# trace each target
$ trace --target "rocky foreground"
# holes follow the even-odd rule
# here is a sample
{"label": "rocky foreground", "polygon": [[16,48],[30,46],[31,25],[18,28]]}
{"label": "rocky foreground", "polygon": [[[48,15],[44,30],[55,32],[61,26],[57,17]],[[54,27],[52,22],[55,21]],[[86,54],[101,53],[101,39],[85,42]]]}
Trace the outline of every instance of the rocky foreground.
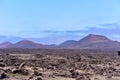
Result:
{"label": "rocky foreground", "polygon": [[0,80],[120,80],[120,56],[116,55],[117,54],[112,54],[108,52],[98,51],[93,51],[87,50],[89,51],[79,50],[56,50],[33,50],[27,49],[29,50],[25,50],[19,49],[21,50],[15,49],[9,50],[5,49],[7,50],[0,50]]}

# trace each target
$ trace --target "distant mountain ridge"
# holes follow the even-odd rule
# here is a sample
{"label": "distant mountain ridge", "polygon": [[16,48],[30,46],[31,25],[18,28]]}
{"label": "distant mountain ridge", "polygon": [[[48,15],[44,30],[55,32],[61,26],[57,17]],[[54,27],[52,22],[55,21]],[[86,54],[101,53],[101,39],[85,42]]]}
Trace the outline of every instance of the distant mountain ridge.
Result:
{"label": "distant mountain ridge", "polygon": [[0,44],[0,48],[7,48],[11,46],[12,45],[14,45],[10,42],[6,41],[7,42],[4,42]]}
{"label": "distant mountain ridge", "polygon": [[69,41],[69,45],[68,43],[67,45],[68,41],[64,42],[57,47],[61,48],[62,45],[64,45],[66,46],[62,48],[71,49],[120,49],[120,42],[110,40],[110,39],[105,36],[101,35],[90,34],[80,40],[78,41],[74,41],[70,43]]}
{"label": "distant mountain ridge", "polygon": [[17,48],[40,48],[44,45],[38,43],[32,42],[34,41],[27,40],[23,40],[21,41],[20,41],[13,45],[12,47]]}
{"label": "distant mountain ridge", "polygon": [[111,41],[110,39],[109,39],[105,36],[99,35],[89,34],[89,35],[78,41],[81,42],[98,42]]}
{"label": "distant mountain ridge", "polygon": [[10,42],[4,42],[0,44],[0,48],[53,48],[57,46],[55,45],[46,45],[38,43],[28,40],[22,40],[14,44]]}
{"label": "distant mountain ridge", "polygon": [[28,40],[39,43],[46,44],[50,44],[48,45],[53,44],[57,44],[57,45],[63,42],[64,41],[72,39],[79,39],[79,36],[70,36],[72,35],[67,36],[63,35],[64,36],[54,36],[46,37],[48,36],[44,37],[29,37],[23,38],[25,37],[10,36],[4,36],[0,35],[0,43],[6,41],[8,41],[12,43],[16,43],[22,40]]}
{"label": "distant mountain ridge", "polygon": [[55,48],[60,49],[118,49],[116,50],[120,49],[120,42],[110,40],[110,39],[105,36],[101,35],[90,34],[85,37],[77,41],[73,40],[69,40],[64,42],[59,45],[46,45],[38,43],[28,40],[22,40],[14,44],[10,42],[4,42],[0,44],[0,48],[52,48],[57,49]]}
{"label": "distant mountain ridge", "polygon": [[59,48],[71,48],[71,47],[76,45],[77,43],[77,41],[73,40],[70,40],[66,41],[57,46]]}

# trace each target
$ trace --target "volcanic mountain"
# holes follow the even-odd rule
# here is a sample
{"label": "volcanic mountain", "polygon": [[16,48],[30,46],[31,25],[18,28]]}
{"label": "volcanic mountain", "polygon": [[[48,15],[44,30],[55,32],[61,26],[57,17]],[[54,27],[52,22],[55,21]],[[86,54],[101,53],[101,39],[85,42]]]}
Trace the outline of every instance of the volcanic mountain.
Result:
{"label": "volcanic mountain", "polygon": [[40,48],[44,45],[37,43],[27,40],[24,40],[20,41],[10,47],[17,48]]}
{"label": "volcanic mountain", "polygon": [[13,44],[9,42],[5,42],[0,44],[0,48],[44,48],[55,49],[53,48],[57,49],[55,48],[66,49],[113,49],[117,50],[120,49],[120,42],[110,40],[110,39],[105,36],[101,35],[90,34],[80,40],[76,41],[74,40],[69,40],[64,42],[57,46],[55,45],[45,45],[38,43],[32,42],[34,41],[26,40],[22,40],[14,44]]}
{"label": "volcanic mountain", "polygon": [[64,42],[58,46],[63,46],[61,47],[60,48],[64,47],[62,48],[66,48],[69,49],[67,48],[76,49],[120,49],[120,42],[110,40],[110,39],[105,36],[99,35],[90,34],[80,40],[78,41],[68,41]]}
{"label": "volcanic mountain", "polygon": [[6,41],[7,42],[4,42],[0,44],[0,48],[7,48],[11,46],[12,45],[14,45],[10,42]]}
{"label": "volcanic mountain", "polygon": [[105,36],[99,35],[89,34],[89,35],[78,41],[78,42],[82,43],[83,42],[87,43],[85,42],[89,43],[94,42],[92,43],[101,42],[107,42],[112,40],[109,39]]}
{"label": "volcanic mountain", "polygon": [[73,48],[75,45],[76,47],[77,41],[73,40],[69,40],[67,41],[66,41],[57,46],[59,48]]}

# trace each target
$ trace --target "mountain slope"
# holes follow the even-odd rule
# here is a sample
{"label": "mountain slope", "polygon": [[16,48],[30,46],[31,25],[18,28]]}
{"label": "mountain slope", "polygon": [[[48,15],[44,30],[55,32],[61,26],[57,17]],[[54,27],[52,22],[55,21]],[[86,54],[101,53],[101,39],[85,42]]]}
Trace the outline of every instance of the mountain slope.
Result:
{"label": "mountain slope", "polygon": [[65,47],[69,48],[73,48],[77,43],[77,41],[73,40],[69,40],[67,41],[66,41],[57,46],[59,48],[67,48]]}
{"label": "mountain slope", "polygon": [[10,47],[17,48],[40,48],[44,45],[37,43],[27,40],[24,40],[20,41]]}
{"label": "mountain slope", "polygon": [[[64,45],[60,48],[66,48],[81,49],[120,49],[120,42],[114,41],[111,40],[106,37],[107,36],[99,35],[90,34],[80,40],[75,42],[76,43],[74,43],[67,41],[59,45]],[[68,43],[66,47],[66,42],[69,42],[69,45]]]}
{"label": "mountain slope", "polygon": [[110,39],[105,36],[101,35],[98,35],[90,34],[80,40],[79,41],[71,40],[66,41],[57,46],[55,45],[45,45],[38,43],[32,42],[34,41],[27,40],[23,40],[18,42],[14,44],[13,44],[9,42],[5,42],[0,44],[0,48],[45,48],[54,49],[58,48],[63,49],[114,49],[119,50],[120,48],[120,42],[110,40]]}
{"label": "mountain slope", "polygon": [[7,42],[4,42],[0,44],[0,48],[7,48],[11,46],[12,45],[14,45],[10,42],[6,41]]}
{"label": "mountain slope", "polygon": [[89,43],[92,42],[103,42],[112,41],[105,36],[99,35],[89,34],[89,35],[78,41],[78,42],[82,43],[83,42]]}

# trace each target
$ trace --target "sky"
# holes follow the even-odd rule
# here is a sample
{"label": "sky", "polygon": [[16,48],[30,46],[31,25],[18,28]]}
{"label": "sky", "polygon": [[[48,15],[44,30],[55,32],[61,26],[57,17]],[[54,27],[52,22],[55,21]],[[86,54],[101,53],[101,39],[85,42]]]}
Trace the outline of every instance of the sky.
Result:
{"label": "sky", "polygon": [[120,0],[0,0],[0,35],[9,36],[15,36],[27,38],[49,38],[53,39],[55,38],[59,38],[62,40],[73,39],[77,40],[86,35],[91,33],[94,34],[99,34],[104,35],[114,40],[116,40],[120,41]]}

